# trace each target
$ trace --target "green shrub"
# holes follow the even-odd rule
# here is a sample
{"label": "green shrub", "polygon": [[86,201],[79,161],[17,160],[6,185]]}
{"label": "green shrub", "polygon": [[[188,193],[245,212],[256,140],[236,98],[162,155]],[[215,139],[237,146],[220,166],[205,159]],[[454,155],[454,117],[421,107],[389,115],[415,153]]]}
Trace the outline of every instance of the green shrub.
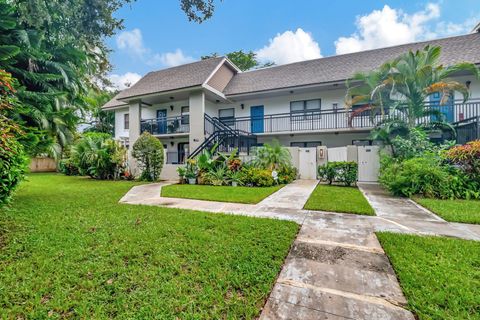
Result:
{"label": "green shrub", "polygon": [[124,172],[126,156],[126,149],[118,142],[112,139],[109,134],[91,132],[85,134],[75,142],[71,149],[71,161],[74,166],[78,168],[80,174],[89,176],[96,179],[119,179]]}
{"label": "green shrub", "polygon": [[432,154],[428,154],[421,157],[412,158],[404,161],[395,160],[387,156],[383,157],[380,172],[379,180],[393,195],[404,196],[421,195],[426,197],[449,198],[453,196],[449,184],[454,179],[442,165],[440,158]]}
{"label": "green shrub", "polygon": [[266,169],[262,169],[255,167],[244,167],[241,171],[241,183],[244,185],[249,186],[266,187],[273,186],[275,182],[272,176],[272,171]]}
{"label": "green shrub", "polygon": [[292,158],[290,153],[288,149],[280,144],[277,140],[273,140],[271,144],[266,143],[262,146],[256,147],[254,151],[254,155],[252,161],[253,165],[261,169],[278,170],[284,167],[290,167],[292,163]]}
{"label": "green shrub", "polygon": [[70,158],[66,158],[59,161],[59,171],[64,174],[68,176],[75,176],[80,174],[79,168],[75,165],[74,161]]}
{"label": "green shrub", "polygon": [[326,164],[318,167],[317,171],[319,179],[323,181],[327,181],[330,185],[334,182],[338,182],[348,186],[354,185],[357,180],[358,170],[358,166],[356,162],[329,162]]}
{"label": "green shrub", "polygon": [[298,173],[296,168],[292,166],[285,166],[278,171],[278,183],[281,184],[286,184],[290,183],[296,179]]}
{"label": "green shrub", "polygon": [[226,184],[227,180],[227,169],[225,165],[222,165],[207,172],[205,176],[207,182],[208,180],[209,184],[211,184],[215,186],[220,186]]}
{"label": "green shrub", "polygon": [[12,193],[24,177],[28,160],[24,152],[23,146],[18,141],[14,132],[17,132],[17,127],[13,125],[5,118],[0,115],[0,194],[0,207],[10,201]]}
{"label": "green shrub", "polygon": [[25,138],[25,133],[20,130],[19,126],[12,122],[6,115],[8,111],[13,109],[19,105],[15,95],[15,91],[13,87],[14,81],[10,74],[0,69],[0,207],[10,201],[13,192],[23,178],[28,161],[24,148],[18,139]]}
{"label": "green shrub", "polygon": [[475,140],[461,146],[457,146],[452,148],[445,152],[445,158],[451,163],[460,167],[472,180],[476,181],[480,181],[480,140]]}
{"label": "green shrub", "polygon": [[330,162],[324,165],[318,166],[317,170],[318,178],[322,181],[326,181],[330,184],[331,184],[335,181],[336,172],[335,168],[332,164],[335,162]]}
{"label": "green shrub", "polygon": [[160,177],[161,171],[163,167],[164,159],[164,149],[162,144],[159,139],[156,138],[149,133],[145,131],[137,140],[134,144],[132,151],[132,155],[138,162],[139,167],[142,171],[140,178],[141,180],[152,181],[157,181]]}

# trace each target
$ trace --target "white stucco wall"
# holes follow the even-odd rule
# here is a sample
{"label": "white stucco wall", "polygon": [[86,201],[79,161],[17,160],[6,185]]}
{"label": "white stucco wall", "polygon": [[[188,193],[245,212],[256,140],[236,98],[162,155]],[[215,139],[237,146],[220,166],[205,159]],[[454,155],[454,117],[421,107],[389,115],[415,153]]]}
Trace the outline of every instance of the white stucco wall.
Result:
{"label": "white stucco wall", "polygon": [[127,138],[129,137],[129,134],[128,129],[124,129],[124,114],[129,113],[129,109],[127,108],[121,108],[123,109],[119,109],[115,110],[115,137],[116,139]]}
{"label": "white stucco wall", "polygon": [[270,142],[274,139],[277,139],[282,145],[289,146],[291,142],[315,142],[320,141],[322,145],[330,148],[351,145],[353,140],[357,140],[368,139],[369,133],[367,132],[356,132],[354,133],[343,133],[333,134],[335,133],[321,134],[317,133],[313,134],[306,134],[298,135],[300,134],[287,135],[262,135],[257,137],[258,143],[266,143]]}
{"label": "white stucco wall", "polygon": [[[303,93],[300,94],[296,93],[266,98],[254,99],[237,99],[233,104],[223,104],[221,103],[213,105],[210,111],[216,116],[218,116],[218,109],[227,108],[235,108],[235,116],[238,117],[250,116],[250,106],[256,106],[263,105],[265,115],[284,113],[290,113],[290,102],[292,101],[316,99],[321,99],[321,110],[329,110],[333,109],[333,104],[337,102],[337,107],[341,109],[344,107],[344,102],[345,91],[341,89],[336,90],[322,91]],[[244,109],[241,108],[241,104],[244,104]]]}

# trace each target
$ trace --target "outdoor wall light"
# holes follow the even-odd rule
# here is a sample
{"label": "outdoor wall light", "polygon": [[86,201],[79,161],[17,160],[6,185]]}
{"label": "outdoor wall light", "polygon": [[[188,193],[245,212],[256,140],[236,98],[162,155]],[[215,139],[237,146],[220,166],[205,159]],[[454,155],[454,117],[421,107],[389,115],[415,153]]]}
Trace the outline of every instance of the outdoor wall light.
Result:
{"label": "outdoor wall light", "polygon": [[174,107],[174,105],[170,105],[170,110],[173,111]]}
{"label": "outdoor wall light", "polygon": [[221,101],[217,99],[216,102],[217,103],[219,103]]}
{"label": "outdoor wall light", "polygon": [[174,141],[171,141],[170,144],[173,148],[174,145]]}
{"label": "outdoor wall light", "polygon": [[469,80],[465,82],[465,84],[468,90],[469,88],[470,90],[471,81]]}
{"label": "outdoor wall light", "polygon": [[174,97],[172,95],[170,98],[169,96],[170,100],[174,100]]}
{"label": "outdoor wall light", "polygon": [[288,92],[291,94],[293,94],[295,92],[292,90]]}
{"label": "outdoor wall light", "polygon": [[244,109],[244,104],[243,103],[240,105],[242,110]]}

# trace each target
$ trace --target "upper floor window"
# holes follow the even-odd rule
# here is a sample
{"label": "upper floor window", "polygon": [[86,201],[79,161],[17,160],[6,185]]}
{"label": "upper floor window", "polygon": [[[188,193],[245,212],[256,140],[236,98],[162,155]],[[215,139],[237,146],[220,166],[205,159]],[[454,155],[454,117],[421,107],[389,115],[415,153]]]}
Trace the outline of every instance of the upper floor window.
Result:
{"label": "upper floor window", "polygon": [[312,100],[308,100],[292,101],[290,103],[290,109],[291,113],[296,113],[303,112],[301,113],[316,111],[320,111],[321,107],[321,99],[310,99]]}
{"label": "upper floor window", "polygon": [[233,108],[230,108],[226,109],[219,109],[219,113],[218,114],[221,121],[228,125],[234,125],[235,113],[235,109]]}
{"label": "upper floor window", "polygon": [[129,129],[129,115],[130,114],[126,113],[124,115],[124,129],[127,130]]}
{"label": "upper floor window", "polygon": [[182,107],[181,108],[181,124],[184,125],[188,125],[189,123],[189,106],[184,106]]}

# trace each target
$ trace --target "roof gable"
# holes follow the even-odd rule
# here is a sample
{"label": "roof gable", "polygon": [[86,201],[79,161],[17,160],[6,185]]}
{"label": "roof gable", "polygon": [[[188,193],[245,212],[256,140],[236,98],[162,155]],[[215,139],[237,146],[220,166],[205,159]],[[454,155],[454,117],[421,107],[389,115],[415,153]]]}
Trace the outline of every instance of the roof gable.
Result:
{"label": "roof gable", "polygon": [[202,85],[218,67],[219,65],[225,59],[222,57],[216,57],[170,68],[148,73],[135,84],[131,87],[118,94],[116,98],[121,100],[154,93],[164,92],[198,86]]}

